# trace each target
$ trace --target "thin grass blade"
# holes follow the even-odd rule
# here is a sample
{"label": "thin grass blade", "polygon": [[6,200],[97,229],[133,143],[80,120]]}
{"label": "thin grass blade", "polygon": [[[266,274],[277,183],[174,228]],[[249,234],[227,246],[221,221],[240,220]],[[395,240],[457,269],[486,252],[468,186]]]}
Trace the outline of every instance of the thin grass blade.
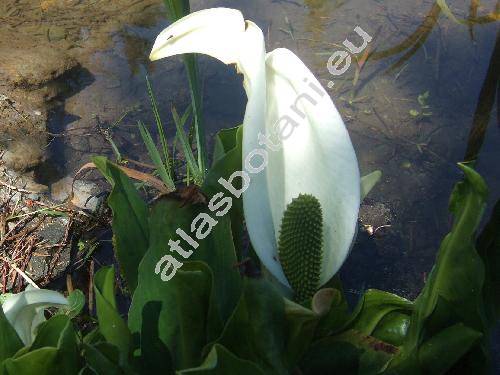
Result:
{"label": "thin grass blade", "polygon": [[143,123],[139,121],[138,124],[141,136],[146,146],[148,153],[157,169],[159,175],[162,180],[168,188],[175,189],[175,185],[170,174],[162,160],[160,153],[157,148],[150,133]]}
{"label": "thin grass blade", "polygon": [[152,110],[154,115],[158,133],[159,138],[163,155],[164,165],[165,163],[171,177],[173,174],[173,165],[168,148],[168,143],[164,128],[159,112],[157,103],[152,87],[151,82],[146,74],[146,79],[147,89],[151,104]]}
{"label": "thin grass blade", "polygon": [[177,137],[179,141],[183,151],[187,164],[188,171],[192,173],[194,181],[198,185],[202,183],[203,179],[201,172],[199,168],[188,140],[186,135],[184,131],[184,126],[188,118],[191,111],[191,106],[190,105],[184,114],[181,119],[174,106],[172,109],[172,113],[173,117],[177,130]]}

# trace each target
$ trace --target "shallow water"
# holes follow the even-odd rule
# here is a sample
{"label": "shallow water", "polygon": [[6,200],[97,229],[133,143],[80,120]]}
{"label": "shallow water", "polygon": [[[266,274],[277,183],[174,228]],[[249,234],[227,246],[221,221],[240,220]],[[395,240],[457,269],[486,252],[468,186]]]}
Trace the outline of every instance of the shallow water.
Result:
{"label": "shallow water", "polygon": [[[363,224],[372,226],[376,231],[373,237],[361,232],[349,259],[341,271],[348,292],[356,297],[366,288],[381,288],[411,298],[418,294],[433,263],[441,238],[450,229],[451,219],[446,208],[450,191],[460,177],[456,163],[465,159],[469,134],[473,126],[475,112],[484,115],[489,93],[499,89],[493,82],[498,78],[498,58],[492,57],[499,30],[498,23],[476,25],[472,30],[436,12],[434,1],[318,0],[260,0],[248,1],[192,0],[193,10],[217,6],[235,7],[242,10],[246,18],[254,20],[265,32],[268,50],[283,46],[297,53],[326,87],[331,80],[335,84],[329,91],[349,130],[363,174],[379,169],[383,171],[383,179],[366,201],[362,211]],[[82,71],[71,79],[72,91],[50,115],[50,132],[65,134],[52,142],[52,154],[61,175],[72,174],[95,154],[111,154],[111,147],[97,130],[119,122],[113,132],[113,138],[124,155],[136,160],[148,161],[136,129],[138,118],[152,124],[144,76],[149,74],[160,105],[162,118],[174,134],[172,121],[169,112],[172,105],[184,109],[190,100],[182,62],[177,58],[150,63],[147,58],[155,37],[169,22],[161,16],[162,7],[148,7],[149,22],[141,26],[128,25],[109,34],[110,41],[85,57]],[[200,63],[204,94],[205,125],[209,133],[241,123],[246,101],[239,76],[233,70],[211,59],[202,57]],[[477,167],[491,189],[490,207],[500,196],[500,130],[497,103],[493,103],[489,123]],[[327,68],[328,59],[347,37],[356,44],[356,25],[374,37],[369,48],[375,52],[357,72],[355,60],[344,76],[332,77]],[[469,9],[467,1],[448,1],[455,14],[462,18],[468,16]],[[413,35],[421,42],[416,48],[411,44],[393,54],[380,53],[394,48]],[[481,1],[479,12],[482,16],[495,9],[496,0]],[[80,37],[85,40],[93,32],[81,24]]]}
{"label": "shallow water", "polygon": [[[442,14],[422,30],[421,26],[436,7],[432,1],[401,2],[395,1],[294,1],[264,0],[239,2],[215,1],[192,1],[194,10],[216,6],[238,7],[247,18],[256,21],[266,34],[268,50],[283,46],[297,53],[315,73],[326,88],[330,80],[336,84],[329,91],[344,119],[352,138],[363,174],[380,168],[385,176],[366,202],[362,216],[365,225],[372,225],[377,232],[370,238],[362,233],[342,273],[350,291],[355,294],[366,288],[384,288],[412,298],[418,293],[433,262],[440,240],[451,226],[446,204],[451,188],[460,176],[456,163],[464,159],[473,118],[491,60],[498,24],[477,25],[473,29],[457,24]],[[152,124],[144,77],[146,72],[150,77],[160,104],[163,120],[174,130],[169,113],[172,104],[182,110],[190,100],[182,64],[178,58],[150,63],[147,59],[154,37],[170,22],[157,16],[149,27],[127,26],[112,35],[112,43],[106,48],[93,53],[84,66],[88,71],[75,79],[76,92],[65,100],[63,108],[52,115],[52,131],[66,131],[66,136],[54,142],[58,162],[66,173],[73,173],[93,154],[111,154],[109,144],[97,133],[96,126],[108,127],[127,113],[114,132],[114,139],[126,157],[147,161],[134,125],[139,118]],[[234,70],[204,56],[200,61],[204,92],[205,125],[210,133],[239,124],[243,116],[246,100],[239,77]],[[328,59],[347,37],[355,43],[360,40],[353,30],[358,25],[374,38],[368,47],[377,53],[363,65],[355,83],[356,61],[343,76],[333,77],[326,68]],[[491,203],[498,199],[500,192],[500,173],[495,163],[500,158],[500,133],[494,107],[478,167],[491,188]],[[412,46],[386,58],[378,52],[391,49],[419,30],[429,34],[422,45],[401,61]],[[449,2],[457,17],[469,14],[466,1]],[[480,13],[494,11],[495,1],[482,2]]]}

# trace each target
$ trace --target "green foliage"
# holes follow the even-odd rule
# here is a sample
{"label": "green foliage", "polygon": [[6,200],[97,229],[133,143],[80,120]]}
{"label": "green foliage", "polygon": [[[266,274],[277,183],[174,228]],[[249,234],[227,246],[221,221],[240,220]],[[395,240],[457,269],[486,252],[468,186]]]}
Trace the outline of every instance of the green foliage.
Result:
{"label": "green foliage", "polygon": [[184,156],[186,160],[187,166],[187,173],[192,175],[194,181],[196,185],[201,185],[203,178],[203,171],[198,165],[189,141],[184,130],[184,126],[188,119],[191,112],[191,107],[190,106],[180,118],[175,108],[172,108],[172,113],[174,121],[177,131],[177,138],[180,142]]}
{"label": "green foliage", "polygon": [[68,302],[68,306],[60,307],[56,314],[62,314],[67,316],[71,318],[74,318],[80,314],[83,309],[85,305],[85,296],[83,292],[79,290],[75,290],[68,294],[67,298]]}
{"label": "green foliage", "polygon": [[94,283],[94,288],[96,297],[97,315],[99,326],[99,331],[107,342],[117,347],[123,362],[126,357],[127,357],[130,349],[131,341],[130,333],[125,322],[120,316],[117,308],[115,296],[115,275],[113,267],[103,267],[95,274]]}
{"label": "green foliage", "polygon": [[[196,143],[198,154],[197,163],[198,161],[198,168],[202,176],[204,176],[208,165],[207,159],[205,135],[202,123],[202,91],[200,85],[199,75],[197,62],[195,57],[193,54],[184,56],[184,62],[187,72],[192,102]],[[164,0],[169,18],[174,22],[187,15],[190,13],[190,7],[189,0]]]}
{"label": "green foliage", "polygon": [[286,277],[295,293],[295,297],[297,301],[302,302],[311,298],[318,288],[319,284],[323,251],[323,217],[320,203],[314,196],[310,195],[301,194],[288,205],[284,213],[281,226],[278,244],[278,251],[280,262]]}
{"label": "green foliage", "polygon": [[377,170],[361,178],[361,200],[363,200],[370,192],[380,180],[382,177],[382,172]]}
{"label": "green foliage", "polygon": [[5,316],[2,308],[0,308],[0,364],[6,359],[12,357],[17,351],[23,347],[23,343],[12,326],[10,325]]}
{"label": "green foliage", "polygon": [[216,344],[212,349],[201,366],[182,371],[178,371],[179,375],[194,374],[233,374],[237,373],[243,375],[263,375],[264,373],[260,368],[250,361],[243,360],[237,357],[221,345]]}
{"label": "green foliage", "polygon": [[[439,338],[445,340],[450,334],[445,331],[454,325],[458,325],[451,332],[457,332],[457,340],[469,338],[472,344],[481,334],[486,338],[491,323],[484,312],[487,308],[482,292],[490,288],[489,282],[485,278],[485,266],[476,249],[476,232],[486,205],[487,189],[483,179],[472,169],[465,165],[460,165],[466,178],[455,187],[450,200],[450,210],[455,217],[453,228],[443,241],[439,250],[436,263],[423,290],[415,302],[408,333],[403,343],[401,353],[391,365],[392,371],[399,372],[417,373],[429,367],[420,357],[420,350]],[[477,363],[480,367],[475,371],[484,371],[484,367],[488,362],[488,341],[483,339],[474,354],[474,359],[467,359],[471,363]],[[434,363],[433,367],[447,370],[455,363],[448,358],[458,359],[463,357],[462,347],[450,346],[446,357],[434,357],[443,359],[441,364]],[[426,359],[432,355],[426,354]]]}
{"label": "green foliage", "polygon": [[[148,153],[154,164],[160,177],[165,185],[171,190],[175,190],[175,186],[170,170],[162,159],[161,155],[156,146],[150,133],[146,127],[142,122],[138,122],[138,125],[142,139],[146,146]],[[166,159],[166,163],[168,163],[168,159]]]}
{"label": "green foliage", "polygon": [[[288,299],[270,282],[261,277],[250,278],[240,274],[236,265],[239,260],[234,225],[244,221],[235,200],[231,213],[218,217],[204,204],[186,202],[171,194],[160,198],[149,209],[129,179],[116,166],[104,159],[95,160],[113,186],[109,201],[113,211],[115,246],[127,289],[131,292],[132,302],[127,315],[118,308],[114,268],[105,266],[95,274],[94,281],[98,326],[85,336],[76,332],[71,319],[82,306],[81,293],[75,292],[69,296],[70,304],[40,326],[33,345],[24,346],[0,309],[0,374],[152,374],[290,374],[417,374],[486,373],[488,368],[488,333],[498,318],[498,235],[499,205],[495,207],[492,218],[480,235],[475,236],[485,207],[487,189],[481,177],[469,167],[460,165],[466,177],[453,191],[449,207],[455,217],[454,225],[440,247],[435,266],[420,296],[414,302],[383,291],[367,290],[352,312],[348,306],[339,280],[335,278],[312,296],[311,305],[300,305]],[[241,165],[241,130],[236,128],[220,134],[217,139],[214,163],[201,189],[210,201],[218,191],[217,178],[229,175]],[[209,234],[194,247],[184,240],[179,243],[185,252],[177,252],[168,242],[180,239],[177,229],[181,229],[195,239],[192,223],[194,218],[207,213],[217,221]],[[169,281],[162,281],[157,271],[158,262],[168,254],[183,263]],[[298,221],[302,213],[298,211],[294,213]]]}
{"label": "green foliage", "polygon": [[171,181],[173,186],[173,164],[174,160],[170,158],[170,155],[168,147],[168,142],[162,120],[161,119],[156,98],[154,94],[152,86],[147,75],[146,76],[146,80],[148,95],[150,99],[151,105],[152,110],[155,118],[155,122],[157,127],[158,136],[160,141],[162,154],[163,154],[163,161],[162,165],[166,168]]}
{"label": "green foliage", "polygon": [[[114,245],[115,253],[118,260],[124,277],[127,283],[129,289],[132,293],[137,285],[138,273],[138,265],[146,252],[149,242],[148,217],[148,208],[145,202],[141,198],[138,192],[129,178],[122,173],[118,167],[105,158],[101,157],[94,157],[93,161],[95,165],[112,186],[113,188],[108,199],[108,203],[114,214],[114,219],[112,224]],[[133,252],[129,249],[133,245]]]}

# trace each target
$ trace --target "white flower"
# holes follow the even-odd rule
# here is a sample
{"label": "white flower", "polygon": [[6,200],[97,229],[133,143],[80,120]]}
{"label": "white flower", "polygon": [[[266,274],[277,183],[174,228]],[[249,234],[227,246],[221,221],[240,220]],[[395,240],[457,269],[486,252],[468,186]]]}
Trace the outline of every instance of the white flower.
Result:
{"label": "white flower", "polygon": [[63,306],[69,303],[62,294],[54,291],[34,288],[30,286],[20,293],[8,295],[1,307],[2,307],[6,318],[16,331],[18,335],[25,345],[30,345],[33,341],[35,337],[36,327],[45,320],[44,313],[44,309],[55,306]]}
{"label": "white flower", "polygon": [[246,224],[254,248],[263,263],[282,284],[289,285],[277,257],[277,238],[283,214],[288,204],[301,193],[314,195],[321,203],[324,221],[324,253],[320,281],[323,285],[338,271],[348,254],[356,232],[360,198],[360,179],[357,159],[345,126],[335,106],[327,93],[311,72],[293,52],[280,48],[266,54],[263,31],[251,21],[245,21],[238,9],[214,8],[193,13],[176,22],[160,33],[156,40],[150,56],[151,61],[179,54],[198,53],[209,55],[227,64],[234,64],[244,77],[244,86],[248,99],[243,125],[243,160],[254,150],[264,147],[263,143],[275,145],[281,131],[281,145],[269,150],[268,165],[264,172],[251,175],[251,182],[243,197]]}

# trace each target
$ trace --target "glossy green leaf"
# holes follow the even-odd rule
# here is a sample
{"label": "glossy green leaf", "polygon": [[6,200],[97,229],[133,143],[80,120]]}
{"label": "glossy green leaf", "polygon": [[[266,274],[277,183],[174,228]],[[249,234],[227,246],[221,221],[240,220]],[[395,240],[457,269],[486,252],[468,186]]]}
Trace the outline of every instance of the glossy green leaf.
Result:
{"label": "glossy green leaf", "polygon": [[357,374],[359,369],[359,361],[362,354],[363,350],[348,342],[340,341],[330,337],[317,341],[310,346],[308,351],[301,360],[300,368],[302,373],[305,375],[330,374]]}
{"label": "glossy green leaf", "polygon": [[444,374],[465,354],[469,351],[472,346],[482,337],[481,333],[463,325],[460,323],[447,328],[443,330],[424,343],[419,350],[418,355],[420,365],[425,374]]}
{"label": "glossy green leaf", "polygon": [[150,301],[144,305],[142,316],[142,325],[140,335],[140,355],[136,362],[136,367],[139,373],[144,374],[160,373],[165,375],[170,374],[174,374],[174,369],[170,353],[168,349],[159,337],[159,319],[161,311],[161,303],[156,301]]}
{"label": "glossy green leaf", "polygon": [[406,299],[387,292],[372,289],[366,291],[355,312],[351,321],[346,327],[360,332],[366,335],[371,335],[385,316],[395,311],[411,312],[413,305],[411,302]]}
{"label": "glossy green leaf", "polygon": [[294,368],[311,343],[315,333],[316,328],[320,319],[318,315],[309,309],[308,309],[285,298],[284,303],[287,336],[285,346],[286,344],[286,360],[289,368]]}
{"label": "glossy green leaf", "polygon": [[119,352],[118,348],[108,343],[102,343],[95,345],[83,344],[83,355],[85,358],[87,366],[97,375],[121,375],[123,372],[119,365]]}
{"label": "glossy green leaf", "polygon": [[[170,197],[165,197],[157,202],[152,210],[150,222],[151,230],[151,247],[148,253],[148,265],[143,264],[139,265],[144,278],[151,288],[157,288],[161,285],[165,284],[158,275],[154,273],[156,265],[165,254],[170,254],[180,262],[191,261],[202,261],[209,266],[213,275],[214,289],[216,303],[215,308],[222,320],[226,320],[234,309],[240,295],[241,279],[236,265],[237,259],[231,231],[231,225],[229,215],[218,217],[204,205],[189,205]],[[194,249],[175,232],[180,229],[192,237],[197,238],[191,230],[193,220],[200,214],[208,214],[217,221],[205,239],[197,240],[198,248]],[[193,253],[186,259],[170,248],[169,241],[180,241],[180,245],[185,251]]]}
{"label": "glossy green leaf", "polygon": [[53,347],[46,347],[29,352],[21,356],[5,360],[3,364],[5,373],[7,375],[29,375],[33,374],[42,375],[51,375],[59,373],[62,374],[62,367],[59,366],[58,359],[58,349]]}
{"label": "glossy green leaf", "polygon": [[228,375],[232,375],[236,374],[241,375],[262,375],[265,373],[254,363],[237,357],[221,345],[216,344],[212,349],[201,366],[194,368],[184,370],[178,372],[179,375],[194,374],[192,375],[201,374]]}
{"label": "glossy green leaf", "polygon": [[[49,347],[57,348],[57,360],[55,365],[60,372],[64,374],[78,374],[80,367],[79,352],[76,333],[69,317],[64,315],[56,315],[40,325],[35,339],[33,343],[29,348],[29,352],[31,352]],[[23,357],[16,354],[16,358]]]}
{"label": "glossy green leaf", "polygon": [[73,318],[79,315],[83,309],[85,305],[86,298],[84,294],[81,290],[76,289],[69,293],[67,298],[68,302],[68,306],[61,307],[56,314],[63,314]]}
{"label": "glossy green leaf", "polygon": [[486,314],[491,325],[494,325],[500,318],[500,229],[500,201],[498,201],[494,208],[490,219],[478,239],[477,246],[478,252],[482,259],[485,266],[485,283],[483,287],[483,293],[485,304]]}
{"label": "glossy green leaf", "polygon": [[[242,146],[243,128],[241,126],[234,128],[219,132],[216,137],[216,144],[214,154],[214,162],[211,168],[208,172],[201,189],[206,196],[211,198],[220,193],[228,194],[218,181],[221,178],[228,180],[230,175],[234,172],[242,169]],[[229,213],[231,220],[231,229],[236,252],[238,260],[242,261],[244,231],[243,218],[243,206],[242,199],[237,199],[232,196],[232,207]]]}
{"label": "glossy green leaf", "polygon": [[121,317],[117,309],[115,297],[115,273],[113,267],[103,267],[95,274],[94,281],[94,287],[96,299],[96,308],[99,325],[99,329],[106,341],[118,348],[123,360],[127,358],[130,348],[130,333],[125,322]]}
{"label": "glossy green leaf", "polygon": [[39,349],[45,347],[57,347],[60,338],[64,330],[71,324],[69,317],[61,315],[56,315],[39,326],[36,337],[32,345],[31,344],[30,350],[34,350]]}
{"label": "glossy green leaf", "polygon": [[[140,275],[139,286],[133,298],[129,316],[129,325],[133,333],[140,333],[143,327],[142,320],[143,308],[150,301],[161,301],[161,311],[159,317],[159,338],[169,350],[177,369],[194,367],[200,365],[202,350],[208,342],[213,340],[221,333],[223,321],[229,317],[238,301],[241,281],[238,271],[235,267],[236,257],[231,235],[228,216],[221,218],[208,236],[199,242],[199,247],[194,249],[175,232],[180,228],[195,238],[190,229],[193,219],[201,212],[210,212],[204,205],[192,206],[170,197],[164,197],[154,205],[151,215],[151,246],[140,266]],[[169,281],[163,281],[155,271],[160,260],[166,255],[170,255],[183,264]],[[169,246],[169,240],[175,241],[181,240],[180,245],[184,251],[194,251],[186,260]],[[160,264],[160,270],[167,264]]]}
{"label": "glossy green leaf", "polygon": [[[407,337],[403,345],[401,354],[391,365],[391,371],[417,373],[419,368],[418,357],[418,350],[422,343],[440,334],[452,324],[462,324],[478,332],[484,332],[487,328],[487,321],[484,313],[483,286],[485,278],[485,269],[481,258],[475,248],[475,235],[485,208],[488,192],[484,181],[479,174],[466,165],[459,164],[465,176],[464,181],[458,183],[453,191],[450,201],[450,210],[454,216],[454,223],[451,231],[444,239],[439,250],[436,263],[423,290],[415,302],[414,311],[412,315]],[[479,357],[473,361],[487,366],[487,350],[484,348],[476,352]]]}
{"label": "glossy green leaf", "polygon": [[240,358],[254,362],[267,373],[280,374],[287,374],[286,352],[286,326],[284,300],[271,284],[263,280],[247,279],[242,296],[233,314],[227,323],[222,334],[217,343],[231,349],[232,353]]}
{"label": "glossy green leaf", "polygon": [[12,357],[17,351],[23,347],[23,343],[17,334],[15,330],[10,324],[6,318],[3,311],[2,307],[0,305],[0,364],[6,359]]}
{"label": "glossy green leaf", "polygon": [[389,313],[382,318],[376,328],[372,334],[375,338],[388,343],[395,346],[399,346],[402,345],[407,334],[410,321],[410,314],[397,311],[392,311],[394,312]]}
{"label": "glossy green leaf", "polygon": [[[210,299],[212,286],[211,273],[207,266],[199,262],[186,262],[173,279],[167,282],[163,282],[158,275],[154,274],[154,268],[157,261],[156,257],[150,257],[148,252],[141,266],[151,270],[148,275],[141,276],[138,288],[134,295],[129,314],[129,325],[132,332],[140,334],[144,327],[143,318],[143,308],[151,301],[161,301],[161,309],[158,322],[159,339],[167,347],[171,354],[171,359],[177,369],[183,369],[198,366],[201,362],[201,352],[207,341],[207,336],[210,329],[209,324],[221,325],[211,313]],[[170,358],[165,358],[162,366],[170,363]]]}
{"label": "glossy green leaf", "polygon": [[93,161],[95,165],[113,187],[108,199],[108,203],[113,211],[113,221],[112,226],[114,237],[114,244],[115,252],[128,287],[132,294],[137,284],[138,273],[138,266],[147,249],[149,244],[148,215],[148,208],[131,181],[118,167],[103,157],[94,157]]}
{"label": "glossy green leaf", "polygon": [[231,150],[237,146],[237,134],[240,128],[240,126],[228,129],[223,129],[218,132],[214,138],[214,145],[213,158],[212,166]]}

